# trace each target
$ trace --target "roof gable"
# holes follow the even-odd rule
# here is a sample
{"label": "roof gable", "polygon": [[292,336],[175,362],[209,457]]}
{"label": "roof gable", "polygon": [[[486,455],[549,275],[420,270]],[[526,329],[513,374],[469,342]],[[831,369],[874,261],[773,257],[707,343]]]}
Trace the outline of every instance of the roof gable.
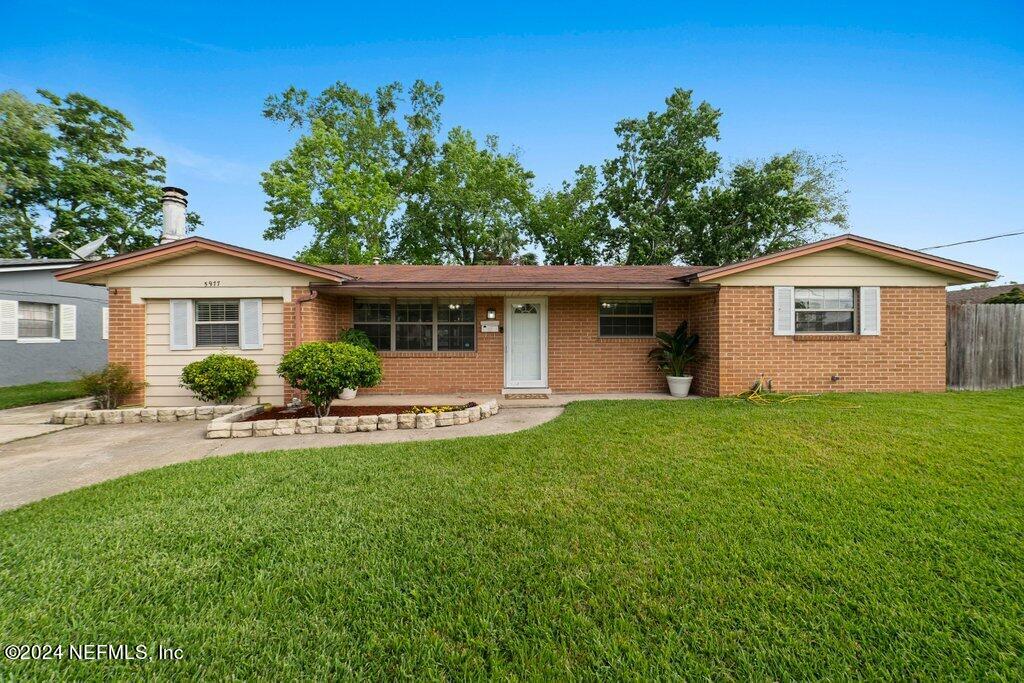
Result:
{"label": "roof gable", "polygon": [[299,274],[323,282],[337,283],[351,278],[338,271],[319,266],[313,266],[288,259],[200,237],[191,237],[94,262],[90,262],[62,271],[56,275],[56,280],[89,283],[99,283],[112,274],[205,251],[221,254]]}
{"label": "roof gable", "polygon": [[936,274],[947,284],[990,281],[999,275],[996,271],[912,250],[854,235],[843,235],[804,245],[791,249],[739,262],[705,270],[685,277],[688,281],[700,283],[721,282],[727,278],[756,269],[772,266],[796,259],[831,250],[845,250],[874,257],[882,260],[900,264],[912,269]]}

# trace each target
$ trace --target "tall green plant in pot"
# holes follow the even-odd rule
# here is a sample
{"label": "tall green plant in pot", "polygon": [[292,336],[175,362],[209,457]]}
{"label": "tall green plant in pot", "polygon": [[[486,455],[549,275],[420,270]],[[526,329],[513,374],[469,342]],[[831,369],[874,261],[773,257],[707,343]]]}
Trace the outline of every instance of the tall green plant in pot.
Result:
{"label": "tall green plant in pot", "polygon": [[696,350],[699,343],[699,336],[688,332],[688,322],[684,321],[679,324],[674,333],[660,332],[656,334],[658,346],[650,351],[648,357],[650,361],[655,363],[665,373],[671,396],[688,396],[693,376],[686,374],[687,367],[701,358],[701,354]]}
{"label": "tall green plant in pot", "polygon": [[[377,355],[377,350],[370,338],[364,331],[352,328],[342,330],[339,336],[339,342],[346,343],[364,349]],[[340,396],[341,400],[350,400],[356,398],[358,387],[346,387],[342,392]]]}

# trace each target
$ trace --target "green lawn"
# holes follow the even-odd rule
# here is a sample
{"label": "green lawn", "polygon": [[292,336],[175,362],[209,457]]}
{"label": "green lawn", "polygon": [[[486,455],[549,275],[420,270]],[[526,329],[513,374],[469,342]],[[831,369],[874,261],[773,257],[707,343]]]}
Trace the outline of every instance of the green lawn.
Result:
{"label": "green lawn", "polygon": [[73,380],[69,382],[43,382],[25,385],[0,387],[0,409],[12,408],[82,397],[86,395]]}
{"label": "green lawn", "polygon": [[109,482],[0,515],[0,643],[170,644],[185,651],[180,662],[15,662],[10,674],[83,678],[131,673],[209,679],[258,676],[280,680],[355,675],[375,677],[682,678],[1022,678],[1024,659],[1024,390],[978,394],[829,396],[786,405],[754,406],[738,400],[580,403],[541,428],[500,437],[211,458]]}

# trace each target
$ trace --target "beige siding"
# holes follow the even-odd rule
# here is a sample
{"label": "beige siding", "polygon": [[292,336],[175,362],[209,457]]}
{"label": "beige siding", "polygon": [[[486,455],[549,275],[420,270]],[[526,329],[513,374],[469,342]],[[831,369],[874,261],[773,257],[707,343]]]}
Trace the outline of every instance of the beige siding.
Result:
{"label": "beige siding", "polygon": [[836,248],[795,258],[728,276],[716,281],[725,286],[772,286],[776,285],[837,286],[910,286],[919,287],[947,285],[950,280],[948,276],[842,248]]}
{"label": "beige siding", "polygon": [[269,402],[279,406],[283,403],[283,382],[276,372],[276,367],[283,354],[284,337],[283,300],[264,298],[263,303],[263,348],[259,350],[241,350],[236,347],[207,347],[184,351],[172,351],[169,347],[169,301],[165,299],[154,299],[146,301],[146,404],[150,406],[177,406],[192,405],[197,403],[186,389],[179,386],[181,372],[185,365],[214,353],[223,353],[250,358],[260,366],[260,372],[254,392],[243,403]]}
{"label": "beige siding", "polygon": [[[157,288],[184,288],[209,290],[208,296],[216,296],[218,288],[253,288],[305,286],[311,281],[308,276],[214,252],[198,252],[159,262],[141,265],[137,268],[111,275],[107,282],[108,287]],[[206,283],[218,283],[212,287]]]}

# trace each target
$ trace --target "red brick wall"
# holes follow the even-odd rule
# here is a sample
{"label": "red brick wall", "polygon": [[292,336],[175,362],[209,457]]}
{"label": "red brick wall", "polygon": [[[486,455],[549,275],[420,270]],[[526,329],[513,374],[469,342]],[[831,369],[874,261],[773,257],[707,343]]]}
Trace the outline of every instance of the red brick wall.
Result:
{"label": "red brick wall", "polygon": [[699,335],[698,352],[703,356],[691,370],[694,376],[691,392],[704,396],[717,396],[719,392],[720,361],[719,356],[719,311],[718,290],[712,290],[686,299],[687,305],[686,319],[690,322],[690,331]]}
{"label": "red brick wall", "polygon": [[[382,352],[383,380],[381,385],[366,392],[399,394],[420,393],[500,393],[503,385],[503,335],[499,333],[480,333],[480,321],[486,319],[487,308],[494,308],[498,313],[499,319],[503,318],[503,299],[494,297],[476,297],[475,301],[476,321],[476,350],[472,352],[422,352],[408,351]],[[352,318],[352,299],[347,297],[341,305],[342,327],[350,327]]]}
{"label": "red brick wall", "polygon": [[[943,287],[881,287],[881,335],[777,336],[773,334],[773,289],[769,287],[722,287],[719,292],[719,354],[720,394],[729,395],[747,390],[760,375],[773,379],[774,390],[786,392],[859,391],[945,391],[946,294]],[[841,378],[836,383],[829,380],[833,373]]]}
{"label": "red brick wall", "polygon": [[[283,324],[284,354],[296,347],[296,308],[301,305],[302,342],[317,341],[336,341],[341,325],[341,303],[340,299],[319,295],[313,299],[298,304],[298,300],[309,296],[310,290],[304,287],[292,287],[292,302],[284,302]],[[301,393],[290,386],[285,382],[284,387],[284,399],[287,404],[293,397],[301,397]]]}
{"label": "red brick wall", "polygon": [[[652,338],[603,338],[599,336],[599,296],[581,296],[577,297],[550,297],[549,302],[548,360],[549,385],[553,392],[572,393],[634,392],[660,392],[668,390],[663,373],[647,359],[647,354],[656,345]],[[655,299],[656,330],[672,331],[688,313],[687,298],[676,297]]]}
{"label": "red brick wall", "polygon": [[[598,297],[549,297],[548,353],[549,387],[556,392],[661,392],[667,389],[664,377],[647,359],[647,353],[654,345],[653,339],[611,339],[598,337]],[[385,377],[381,385],[363,393],[499,393],[504,385],[504,334],[480,333],[479,322],[485,319],[487,308],[495,308],[504,324],[504,299],[495,297],[477,297],[476,302],[476,331],[477,350],[473,352],[385,352],[381,354]],[[655,304],[657,329],[670,331],[694,309],[699,309],[694,324],[698,332],[714,339],[713,313],[716,304],[713,292],[700,297],[658,298]],[[699,368],[693,390],[714,394],[717,369],[701,374]],[[341,328],[352,326],[352,299],[339,297],[338,319]],[[712,353],[706,363],[715,368],[715,359]]]}
{"label": "red brick wall", "polygon": [[[145,357],[146,323],[145,304],[131,304],[131,288],[108,288],[108,319],[109,323],[108,362],[125,365],[130,369],[133,379],[141,384],[145,381]],[[145,403],[145,388],[141,387],[125,401],[125,405],[140,405]]]}

